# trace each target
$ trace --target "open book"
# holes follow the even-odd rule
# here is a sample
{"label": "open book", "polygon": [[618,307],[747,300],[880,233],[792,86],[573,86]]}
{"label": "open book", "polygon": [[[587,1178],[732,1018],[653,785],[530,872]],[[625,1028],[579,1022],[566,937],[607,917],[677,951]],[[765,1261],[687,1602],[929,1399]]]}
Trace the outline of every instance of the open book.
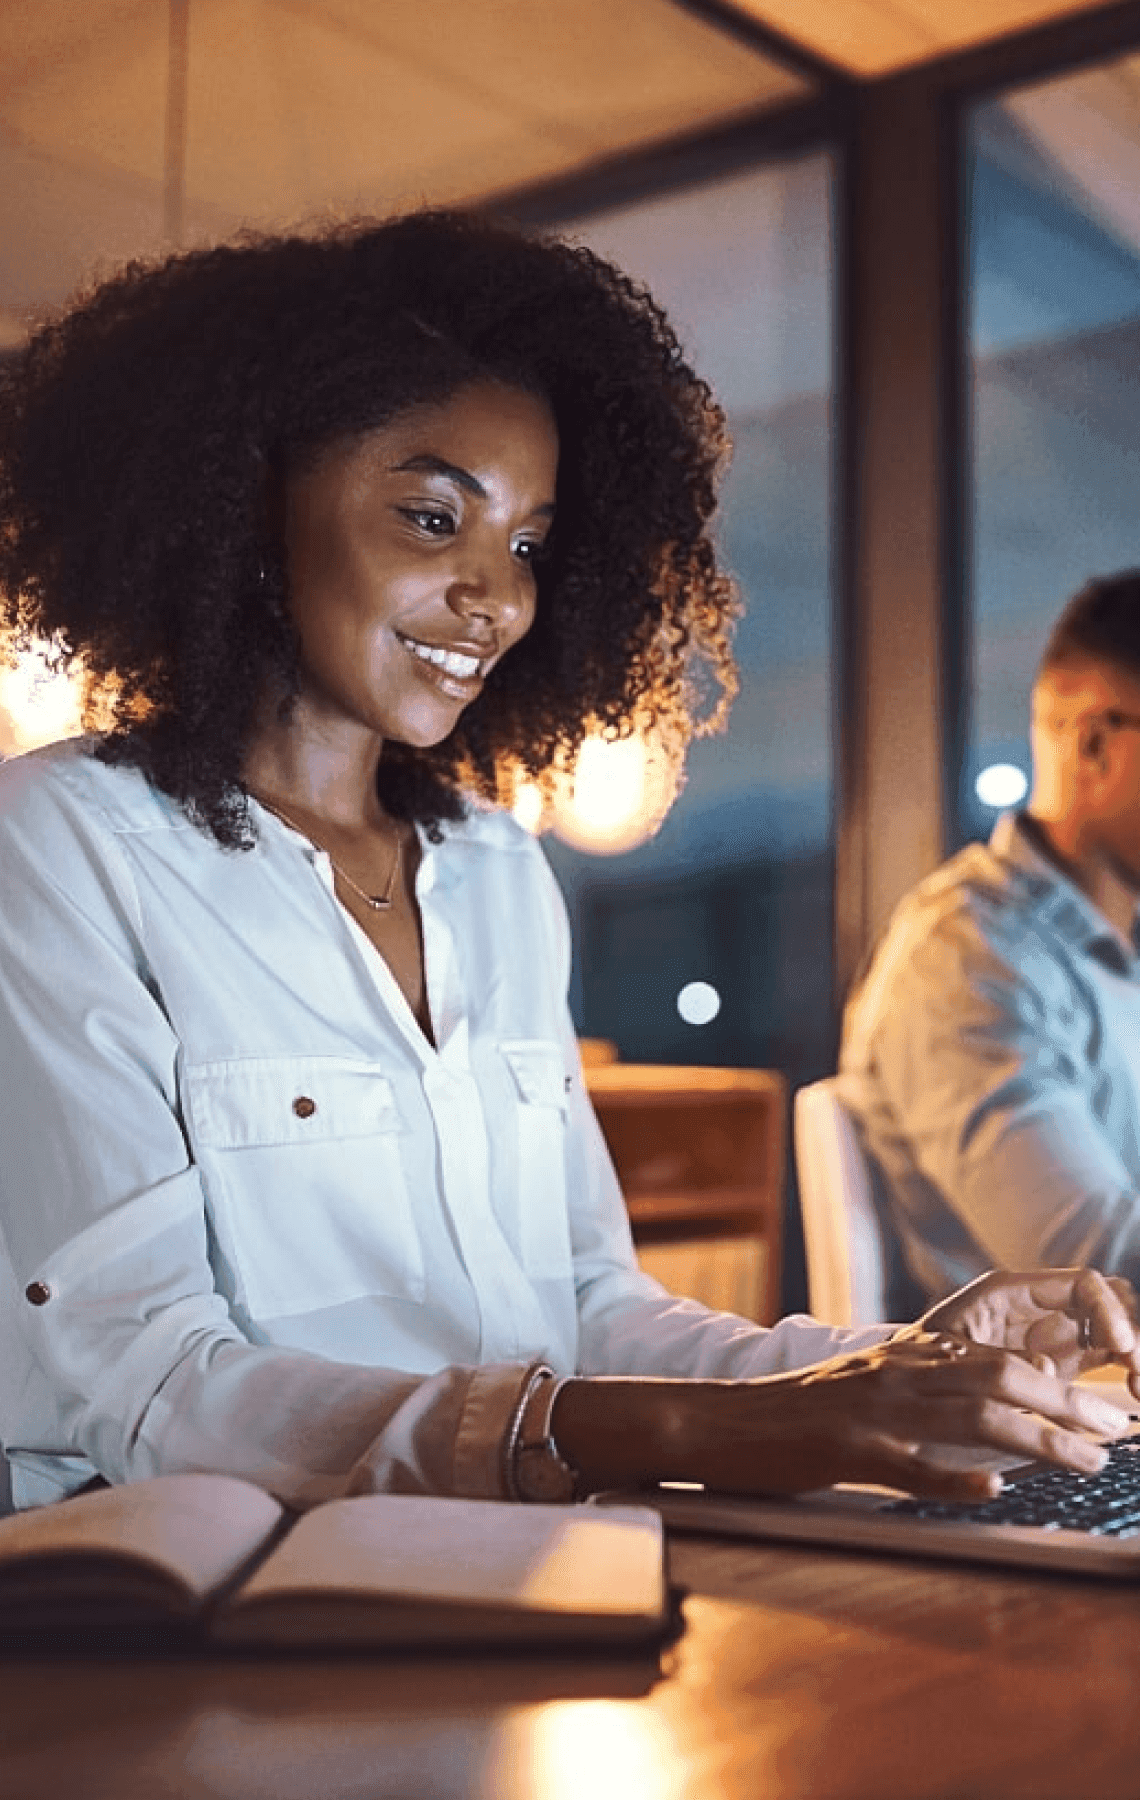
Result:
{"label": "open book", "polygon": [[528,1507],[496,1502],[378,1495],[328,1502],[296,1519],[261,1488],[229,1476],[172,1475],[97,1492],[0,1520],[0,1641],[73,1645],[89,1642],[172,1644],[204,1642],[267,1647],[575,1644],[629,1646],[660,1641],[668,1626],[661,1520],[646,1508]]}

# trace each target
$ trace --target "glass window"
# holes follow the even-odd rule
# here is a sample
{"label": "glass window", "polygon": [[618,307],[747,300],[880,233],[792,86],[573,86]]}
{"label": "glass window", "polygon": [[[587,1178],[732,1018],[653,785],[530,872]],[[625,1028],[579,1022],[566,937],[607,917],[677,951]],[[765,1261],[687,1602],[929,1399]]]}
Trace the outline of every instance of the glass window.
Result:
{"label": "glass window", "polygon": [[736,638],[742,682],[726,734],[693,744],[685,786],[655,836],[620,854],[592,854],[547,834],[544,841],[571,908],[576,942],[575,1019],[583,1034],[612,1039],[630,1060],[780,1067],[796,1082],[834,1068],[830,530],[832,442],[832,166],[826,154],[745,173],[564,227],[645,280],[670,313],[691,358],[727,408],[736,450],[719,526],[724,555],[739,580],[747,607]]}
{"label": "glass window", "polygon": [[1140,564],[1140,57],[1134,56],[1010,93],[975,110],[969,123],[969,351],[973,409],[972,706],[961,793],[961,828],[968,839],[989,833],[999,805],[1011,803],[1029,772],[1028,707],[1034,668],[1052,621],[1070,595],[1092,576]]}

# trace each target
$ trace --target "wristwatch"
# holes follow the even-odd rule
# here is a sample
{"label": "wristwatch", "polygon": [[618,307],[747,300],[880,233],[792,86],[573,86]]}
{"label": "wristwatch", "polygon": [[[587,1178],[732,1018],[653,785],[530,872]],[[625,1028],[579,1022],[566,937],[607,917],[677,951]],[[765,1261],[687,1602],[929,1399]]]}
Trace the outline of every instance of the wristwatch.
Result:
{"label": "wristwatch", "polygon": [[510,1456],[509,1474],[515,1498],[525,1502],[552,1504],[569,1504],[578,1498],[579,1474],[560,1452],[551,1432],[551,1419],[554,1405],[563,1382],[552,1370],[544,1368],[534,1372],[522,1403]]}

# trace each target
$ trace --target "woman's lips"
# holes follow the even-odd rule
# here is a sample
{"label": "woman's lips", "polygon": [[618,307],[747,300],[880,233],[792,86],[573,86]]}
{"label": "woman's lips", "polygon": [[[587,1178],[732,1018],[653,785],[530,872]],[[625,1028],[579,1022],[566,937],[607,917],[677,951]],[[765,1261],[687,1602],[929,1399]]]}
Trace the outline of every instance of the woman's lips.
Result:
{"label": "woman's lips", "polygon": [[484,669],[491,657],[431,644],[397,633],[400,641],[417,664],[420,672],[438,689],[450,697],[468,700],[481,689]]}

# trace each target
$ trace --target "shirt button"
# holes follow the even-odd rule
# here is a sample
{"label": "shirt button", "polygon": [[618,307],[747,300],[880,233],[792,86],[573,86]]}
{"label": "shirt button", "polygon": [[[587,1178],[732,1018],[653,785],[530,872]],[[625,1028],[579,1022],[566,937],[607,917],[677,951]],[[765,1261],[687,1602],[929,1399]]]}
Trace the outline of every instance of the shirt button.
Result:
{"label": "shirt button", "polygon": [[303,1120],[311,1118],[317,1110],[316,1102],[310,1097],[306,1095],[300,1095],[293,1100],[292,1107],[293,1113],[299,1118]]}
{"label": "shirt button", "polygon": [[25,1290],[25,1299],[34,1306],[41,1306],[47,1303],[51,1297],[51,1288],[45,1283],[39,1279],[28,1284]]}

